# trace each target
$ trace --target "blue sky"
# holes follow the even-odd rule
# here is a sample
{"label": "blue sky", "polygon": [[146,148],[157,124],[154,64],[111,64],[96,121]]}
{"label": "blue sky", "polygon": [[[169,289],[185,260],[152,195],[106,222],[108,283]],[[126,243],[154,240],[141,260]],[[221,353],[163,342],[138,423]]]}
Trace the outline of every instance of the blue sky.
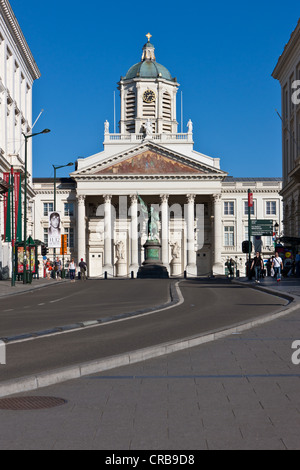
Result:
{"label": "blue sky", "polygon": [[[299,0],[291,0],[285,4],[276,0],[244,2],[230,1],[160,1],[142,2],[133,0],[129,2],[89,0],[54,0],[47,2],[28,0],[24,8],[24,0],[9,0],[41,73],[41,78],[35,81],[33,89],[33,123],[43,108],[44,111],[34,128],[36,132],[48,127],[52,133],[33,138],[34,160],[33,177],[53,177],[52,164],[59,165],[97,153],[103,149],[104,120],[108,120],[113,130],[113,96],[116,91],[117,124],[119,119],[119,94],[116,84],[132,65],[140,61],[143,46],[147,40],[146,33],[151,32],[157,61],[167,67],[180,84],[178,95],[177,118],[181,131],[180,98],[182,90],[184,133],[188,119],[193,120],[195,150],[221,159],[221,168],[232,176],[255,177],[281,177],[281,122],[275,110],[281,111],[280,85],[271,74],[283,49],[296,25],[300,14]],[[61,169],[58,176],[66,176],[70,169]]]}

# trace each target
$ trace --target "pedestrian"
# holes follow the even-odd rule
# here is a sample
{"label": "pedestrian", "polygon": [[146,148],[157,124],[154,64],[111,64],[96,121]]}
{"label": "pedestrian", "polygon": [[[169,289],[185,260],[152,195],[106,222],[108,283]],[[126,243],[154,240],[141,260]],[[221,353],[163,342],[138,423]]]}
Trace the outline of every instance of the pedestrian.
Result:
{"label": "pedestrian", "polygon": [[263,261],[261,257],[259,252],[256,252],[256,256],[254,258],[252,262],[251,269],[252,270],[254,266],[255,274],[255,282],[259,284],[260,280],[261,273],[264,268]]}
{"label": "pedestrian", "polygon": [[46,275],[48,280],[50,280],[51,276],[52,268],[51,262],[50,262],[49,258],[48,258],[45,264],[46,268]]}
{"label": "pedestrian", "polygon": [[59,258],[58,256],[54,263],[54,276],[56,280],[61,279],[61,262]]}
{"label": "pedestrian", "polygon": [[275,257],[273,260],[273,266],[275,274],[275,275],[277,282],[280,282],[281,280],[281,271],[283,268],[283,264],[281,256],[280,258],[278,252],[275,253]]}
{"label": "pedestrian", "polygon": [[267,261],[266,265],[267,269],[267,276],[270,277],[271,277],[272,260],[270,257]]}
{"label": "pedestrian", "polygon": [[86,281],[87,278],[86,273],[87,269],[87,265],[84,261],[82,257],[81,260],[79,264],[80,272],[81,281]]}
{"label": "pedestrian", "polygon": [[71,281],[71,282],[75,282],[76,266],[76,262],[75,264],[74,259],[72,259],[69,265],[69,273]]}

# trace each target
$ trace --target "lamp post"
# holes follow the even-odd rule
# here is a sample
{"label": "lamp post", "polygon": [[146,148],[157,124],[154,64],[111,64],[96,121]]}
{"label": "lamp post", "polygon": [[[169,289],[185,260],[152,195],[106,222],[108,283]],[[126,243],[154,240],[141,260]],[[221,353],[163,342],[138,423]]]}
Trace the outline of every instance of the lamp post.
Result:
{"label": "lamp post", "polygon": [[27,145],[28,139],[33,137],[37,135],[49,133],[51,131],[48,129],[44,129],[44,130],[40,132],[27,135],[23,133],[21,134],[24,136],[25,140],[25,176],[24,197],[24,247],[23,268],[23,284],[27,283],[26,261],[27,253],[26,247],[27,239]]}
{"label": "lamp post", "polygon": [[62,165],[58,166],[52,165],[54,169],[54,211],[56,211],[56,171],[59,169],[71,166],[75,163],[71,162],[65,165]]}
{"label": "lamp post", "polygon": [[276,247],[278,236],[279,228],[279,224],[276,222],[274,225],[275,240],[274,243],[275,247]]}
{"label": "lamp post", "polygon": [[[59,169],[71,166],[73,166],[74,163],[72,162],[69,163],[64,165],[55,166],[57,165],[52,165],[54,169],[54,206],[53,208],[55,212],[56,210],[56,171]],[[56,253],[56,249],[54,247],[53,251],[54,261],[55,262]],[[64,259],[63,261],[63,271],[64,269]]]}

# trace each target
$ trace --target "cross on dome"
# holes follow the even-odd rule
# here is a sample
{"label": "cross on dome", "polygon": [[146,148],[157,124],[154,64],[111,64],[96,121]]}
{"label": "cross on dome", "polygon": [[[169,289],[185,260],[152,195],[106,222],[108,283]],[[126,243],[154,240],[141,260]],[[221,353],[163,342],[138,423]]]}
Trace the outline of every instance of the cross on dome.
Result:
{"label": "cross on dome", "polygon": [[145,35],[147,36],[146,37],[148,38],[148,42],[150,42],[150,38],[153,36],[149,33]]}

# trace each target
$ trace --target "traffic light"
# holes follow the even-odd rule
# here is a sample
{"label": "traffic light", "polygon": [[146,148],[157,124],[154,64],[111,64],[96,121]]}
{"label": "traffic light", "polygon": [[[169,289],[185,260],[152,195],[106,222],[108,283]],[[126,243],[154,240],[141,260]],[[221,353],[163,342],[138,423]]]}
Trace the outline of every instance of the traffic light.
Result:
{"label": "traffic light", "polygon": [[48,248],[44,245],[43,244],[41,250],[42,256],[47,256],[48,252]]}
{"label": "traffic light", "polygon": [[[247,240],[242,242],[242,251],[243,253],[247,253],[252,252],[252,242]],[[250,250],[249,247],[249,242],[250,244]]]}

